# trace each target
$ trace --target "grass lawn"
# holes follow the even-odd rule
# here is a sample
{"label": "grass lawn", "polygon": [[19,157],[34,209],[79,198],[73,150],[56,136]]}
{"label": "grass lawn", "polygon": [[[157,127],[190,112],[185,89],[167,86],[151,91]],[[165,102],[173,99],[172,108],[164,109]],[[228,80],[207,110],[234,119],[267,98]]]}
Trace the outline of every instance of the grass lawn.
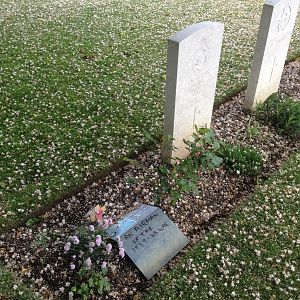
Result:
{"label": "grass lawn", "polygon": [[300,291],[300,228],[299,224],[300,202],[300,151],[285,164],[279,172],[274,175],[264,184],[258,187],[256,192],[252,198],[226,222],[207,235],[205,239],[201,242],[170,272],[161,280],[157,282],[143,300],[156,299],[299,299]]}
{"label": "grass lawn", "polygon": [[37,299],[33,293],[27,288],[16,280],[11,273],[2,266],[0,264],[0,299],[3,300],[32,300]]}
{"label": "grass lawn", "polygon": [[[253,52],[263,1],[231,0],[226,2],[219,0],[134,1],[68,0],[2,0],[0,15],[0,177],[0,225],[2,229],[24,218],[33,211],[81,185],[90,177],[106,169],[115,162],[162,133],[167,38],[179,30],[192,23],[207,20],[225,22],[225,32],[217,95],[217,102],[245,86]],[[294,34],[288,57],[299,55],[300,35]],[[295,33],[300,31],[300,22],[298,16]]]}

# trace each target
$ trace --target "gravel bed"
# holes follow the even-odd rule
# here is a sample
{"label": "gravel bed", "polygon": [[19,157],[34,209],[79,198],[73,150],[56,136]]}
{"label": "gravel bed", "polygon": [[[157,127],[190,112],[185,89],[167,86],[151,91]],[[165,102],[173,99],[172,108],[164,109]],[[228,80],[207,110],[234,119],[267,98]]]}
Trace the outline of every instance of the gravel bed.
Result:
{"label": "gravel bed", "polygon": [[[73,233],[75,228],[85,220],[84,216],[87,211],[98,204],[106,206],[109,215],[116,221],[126,213],[143,203],[160,206],[168,215],[190,239],[190,244],[161,270],[153,279],[147,281],[126,256],[124,259],[117,258],[109,264],[109,277],[112,284],[112,291],[101,298],[106,299],[141,299],[141,295],[145,289],[166,272],[177,262],[181,255],[190,249],[195,243],[199,242],[207,230],[211,229],[217,221],[226,217],[236,207],[248,198],[254,190],[256,183],[254,179],[236,174],[229,174],[224,169],[220,168],[207,174],[200,174],[201,178],[199,185],[202,195],[195,197],[187,195],[174,207],[170,205],[170,199],[162,198],[160,203],[154,203],[154,196],[158,188],[159,180],[157,169],[161,164],[159,144],[152,149],[142,154],[131,163],[106,177],[88,186],[84,191],[66,199],[42,216],[42,222],[31,227],[20,227],[1,235],[0,244],[0,261],[13,271],[25,282],[44,299],[68,299],[67,292],[74,275],[62,255],[63,247],[67,237]],[[244,98],[244,92],[230,101],[224,104],[214,111],[213,115],[212,126],[218,138],[228,142],[251,146],[261,151],[265,161],[261,179],[265,179],[280,166],[287,157],[300,146],[299,142],[279,135],[272,129],[263,125],[259,125],[259,135],[255,138],[248,138],[247,129],[255,120],[253,115],[244,113],[242,105]],[[300,100],[300,61],[295,61],[286,66],[283,75],[280,91]],[[42,245],[37,241],[42,237],[46,237],[46,242]]]}

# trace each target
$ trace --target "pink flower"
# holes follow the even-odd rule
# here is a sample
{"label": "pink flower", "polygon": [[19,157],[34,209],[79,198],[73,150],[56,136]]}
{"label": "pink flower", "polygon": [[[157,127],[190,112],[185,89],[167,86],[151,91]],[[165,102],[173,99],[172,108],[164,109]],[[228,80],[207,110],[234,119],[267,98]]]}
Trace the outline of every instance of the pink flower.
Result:
{"label": "pink flower", "polygon": [[119,248],[119,254],[123,259],[125,255],[125,251],[124,248],[120,247],[122,248]]}
{"label": "pink flower", "polygon": [[100,246],[102,242],[102,239],[100,235],[97,235],[96,237],[96,241],[95,242],[97,246]]}
{"label": "pink flower", "polygon": [[103,261],[101,267],[102,268],[107,268],[107,262],[105,261]]}
{"label": "pink flower", "polygon": [[95,230],[94,225],[89,225],[89,230],[93,232]]}
{"label": "pink flower", "polygon": [[107,244],[106,249],[108,254],[111,252],[112,248],[112,244],[108,243],[110,244]]}
{"label": "pink flower", "polygon": [[68,242],[64,245],[64,251],[68,252],[70,249],[71,244],[72,243]]}
{"label": "pink flower", "polygon": [[86,267],[89,269],[91,268],[92,264],[91,258],[90,257],[86,259],[85,262]]}
{"label": "pink flower", "polygon": [[118,246],[119,248],[123,248],[123,242],[121,240],[120,236],[116,236],[116,241],[118,242]]}
{"label": "pink flower", "polygon": [[79,244],[80,241],[79,240],[77,236],[75,235],[74,237],[73,235],[71,239],[72,241],[75,245]]}
{"label": "pink flower", "polygon": [[104,221],[103,224],[103,228],[106,229],[109,227],[109,220],[107,219],[102,220]]}
{"label": "pink flower", "polygon": [[76,268],[75,264],[71,263],[70,265],[70,269],[73,270]]}

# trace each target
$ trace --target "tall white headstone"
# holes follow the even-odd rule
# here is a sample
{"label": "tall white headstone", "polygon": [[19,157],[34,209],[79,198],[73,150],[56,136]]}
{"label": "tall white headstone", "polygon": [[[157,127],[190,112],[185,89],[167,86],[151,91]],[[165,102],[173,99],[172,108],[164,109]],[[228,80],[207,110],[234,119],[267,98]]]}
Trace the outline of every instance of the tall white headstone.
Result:
{"label": "tall white headstone", "polygon": [[184,158],[189,154],[183,139],[190,140],[196,124],[199,127],[210,127],[213,106],[220,58],[224,26],[223,24],[215,22],[201,22],[190,26],[177,33],[169,38],[168,45],[167,77],[166,88],[166,96],[164,122],[164,136],[167,138],[164,144],[163,157],[171,162],[175,157]]}
{"label": "tall white headstone", "polygon": [[256,105],[264,101],[272,94],[278,91],[279,86],[286,58],[299,6],[299,0],[266,0],[263,9],[256,46],[247,88],[245,102],[245,108],[249,110],[254,110]]}

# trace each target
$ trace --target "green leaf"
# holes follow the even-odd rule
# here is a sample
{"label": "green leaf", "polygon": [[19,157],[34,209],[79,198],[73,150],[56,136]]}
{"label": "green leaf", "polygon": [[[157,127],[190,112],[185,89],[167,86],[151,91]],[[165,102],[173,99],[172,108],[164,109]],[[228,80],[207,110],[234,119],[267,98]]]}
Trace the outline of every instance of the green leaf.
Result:
{"label": "green leaf", "polygon": [[212,130],[210,129],[208,129],[203,138],[203,140],[206,144],[211,145],[213,142],[214,134]]}
{"label": "green leaf", "polygon": [[87,270],[83,267],[81,267],[78,273],[80,277],[83,277],[87,272]]}
{"label": "green leaf", "polygon": [[108,273],[108,268],[102,268],[101,271],[102,269],[102,274],[105,275]]}
{"label": "green leaf", "polygon": [[131,185],[135,184],[137,180],[135,178],[129,177],[127,178],[127,182],[130,186]]}
{"label": "green leaf", "polygon": [[218,167],[222,164],[223,160],[222,158],[217,156],[213,156],[212,159],[212,164],[216,167]]}
{"label": "green leaf", "polygon": [[102,282],[103,280],[103,284],[104,290],[109,291],[110,289],[110,285],[107,279],[108,278],[103,278]]}
{"label": "green leaf", "polygon": [[137,165],[138,164],[137,160],[132,159],[127,157],[123,157],[122,160],[125,162],[127,162],[133,165]]}
{"label": "green leaf", "polygon": [[181,189],[185,192],[189,192],[190,189],[189,182],[187,179],[180,179],[180,181],[178,182],[180,186]]}
{"label": "green leaf", "polygon": [[41,220],[41,218],[33,217],[35,218],[31,218],[27,220],[26,225],[28,227],[30,227],[40,222]]}
{"label": "green leaf", "polygon": [[217,149],[218,151],[220,147],[220,143],[218,141],[214,141],[213,146],[213,150],[217,151]]}
{"label": "green leaf", "polygon": [[71,291],[76,293],[77,292],[77,288],[78,287],[74,286],[71,288]]}
{"label": "green leaf", "polygon": [[158,169],[161,174],[167,174],[168,172],[168,168],[167,168],[164,166],[160,166]]}
{"label": "green leaf", "polygon": [[99,284],[99,288],[98,291],[100,288],[100,293],[102,293],[104,287],[104,283],[103,280],[104,279],[100,280]]}
{"label": "green leaf", "polygon": [[81,285],[84,292],[88,292],[89,291],[89,287],[88,284],[84,283]]}
{"label": "green leaf", "polygon": [[180,193],[174,190],[171,190],[171,196],[172,200],[171,203],[173,206],[176,205],[177,201],[180,200],[181,196]]}
{"label": "green leaf", "polygon": [[88,283],[90,287],[93,287],[94,286],[94,282],[92,276],[90,279],[89,277]]}
{"label": "green leaf", "polygon": [[203,135],[208,133],[209,131],[209,129],[204,127],[200,128],[196,127],[196,130],[197,134]]}

